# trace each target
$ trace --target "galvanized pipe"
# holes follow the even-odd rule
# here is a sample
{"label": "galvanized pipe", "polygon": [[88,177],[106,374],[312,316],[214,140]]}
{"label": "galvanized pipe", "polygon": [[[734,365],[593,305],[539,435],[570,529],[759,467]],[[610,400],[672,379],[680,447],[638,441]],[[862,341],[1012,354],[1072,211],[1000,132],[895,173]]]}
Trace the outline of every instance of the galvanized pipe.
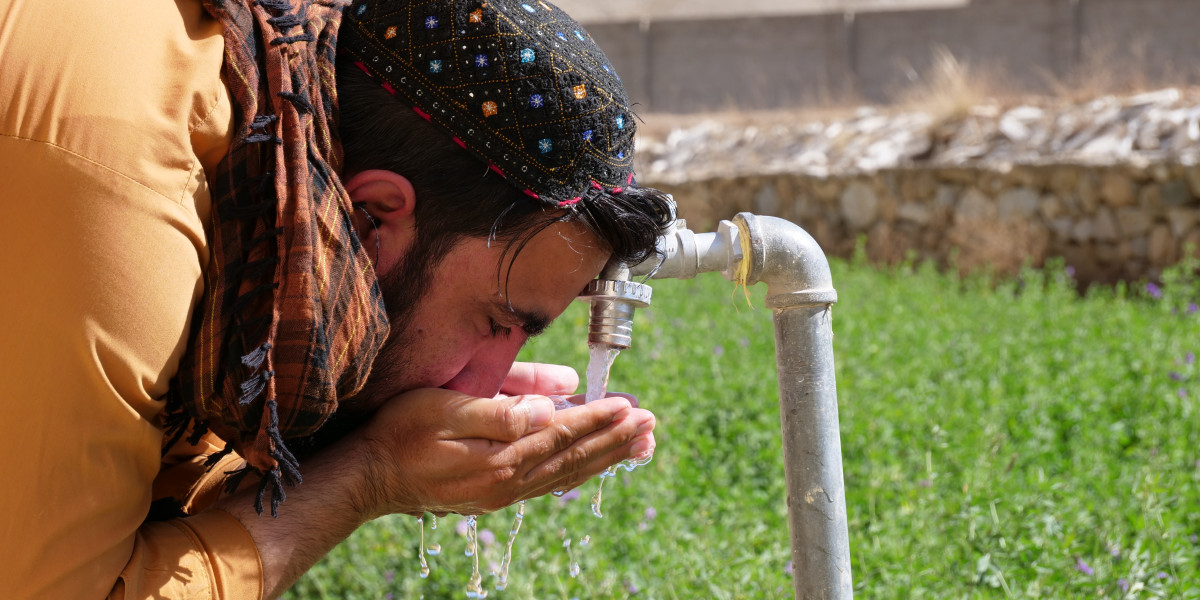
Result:
{"label": "galvanized pipe", "polygon": [[723,221],[715,233],[693,234],[682,221],[659,241],[660,257],[628,269],[631,276],[651,274],[653,278],[690,278],[701,272],[722,271],[727,278],[747,286],[760,282],[767,283],[766,307],[773,309],[785,469],[795,588],[796,599],[849,600],[853,595],[834,368],[831,308],[837,299],[826,257],[812,237],[798,226],[783,219],[741,213],[731,221]]}

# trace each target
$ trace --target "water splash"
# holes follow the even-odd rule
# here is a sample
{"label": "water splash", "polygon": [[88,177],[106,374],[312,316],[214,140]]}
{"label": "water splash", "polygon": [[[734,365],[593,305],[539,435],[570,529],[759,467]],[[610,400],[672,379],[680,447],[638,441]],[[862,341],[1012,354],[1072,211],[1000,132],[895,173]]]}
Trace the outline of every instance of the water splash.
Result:
{"label": "water splash", "polygon": [[506,546],[505,552],[502,559],[499,570],[496,574],[498,578],[495,589],[502,592],[507,587],[509,570],[511,563],[513,545],[523,523],[525,507],[525,501],[521,501],[517,503],[517,509],[513,524],[509,531]]}
{"label": "water splash", "polygon": [[477,516],[467,516],[467,547],[465,551],[466,556],[474,558],[472,574],[466,588],[466,597],[472,599],[480,599],[487,598],[488,592],[481,587],[482,578],[479,568],[479,556],[477,521]]}
{"label": "water splash", "polygon": [[589,361],[586,373],[587,383],[585,402],[591,402],[605,397],[611,367],[616,358],[620,353],[620,349],[614,348],[605,344],[589,344]]}
{"label": "water splash", "polygon": [[424,516],[417,517],[418,528],[420,532],[419,549],[418,553],[420,566],[420,578],[427,578],[430,573],[430,568],[426,558]]}

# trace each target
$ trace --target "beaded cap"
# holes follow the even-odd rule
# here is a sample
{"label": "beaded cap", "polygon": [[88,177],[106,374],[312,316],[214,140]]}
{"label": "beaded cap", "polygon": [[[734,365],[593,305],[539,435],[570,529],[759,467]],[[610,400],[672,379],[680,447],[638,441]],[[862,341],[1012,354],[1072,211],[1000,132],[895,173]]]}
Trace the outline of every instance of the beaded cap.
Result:
{"label": "beaded cap", "polygon": [[553,206],[569,206],[599,188],[616,193],[632,183],[635,124],[623,85],[607,58],[586,30],[556,6],[540,0],[359,0],[348,10],[339,34],[339,49],[392,94],[409,102],[422,117],[447,129],[455,142],[470,151],[531,196]]}

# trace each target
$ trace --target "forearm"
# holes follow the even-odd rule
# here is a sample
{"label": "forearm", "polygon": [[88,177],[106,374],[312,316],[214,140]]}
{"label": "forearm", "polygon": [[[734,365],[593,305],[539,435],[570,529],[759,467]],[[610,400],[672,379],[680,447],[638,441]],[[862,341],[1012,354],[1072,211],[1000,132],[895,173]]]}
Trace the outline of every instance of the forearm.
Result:
{"label": "forearm", "polygon": [[362,524],[377,516],[364,500],[364,492],[370,489],[367,470],[368,458],[361,444],[347,438],[306,460],[303,466],[304,480],[301,485],[287,489],[287,500],[279,507],[279,518],[273,518],[267,513],[260,515],[254,509],[254,498],[258,486],[248,486],[242,491],[219,502],[215,507],[227,512],[239,520],[249,532],[259,551],[263,572],[264,598],[277,598],[322,557]]}

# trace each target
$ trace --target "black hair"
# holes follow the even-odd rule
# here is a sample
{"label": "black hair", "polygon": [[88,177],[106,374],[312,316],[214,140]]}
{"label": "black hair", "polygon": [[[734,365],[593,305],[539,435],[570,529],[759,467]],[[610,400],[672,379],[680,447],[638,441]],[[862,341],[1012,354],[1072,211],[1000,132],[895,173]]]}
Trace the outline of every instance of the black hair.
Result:
{"label": "black hair", "polygon": [[657,190],[630,185],[618,193],[593,190],[581,202],[558,209],[525,194],[471,153],[452,142],[452,134],[418,115],[409,104],[392,95],[348,60],[341,59],[336,66],[339,105],[339,132],[344,152],[344,177],[371,169],[387,170],[403,175],[412,183],[417,199],[414,215],[418,241],[431,256],[441,256],[463,237],[486,237],[506,243],[505,253],[518,253],[535,234],[557,222],[577,222],[597,237],[611,253],[611,259],[635,265],[653,255],[657,238],[669,225],[673,216],[667,195]]}

